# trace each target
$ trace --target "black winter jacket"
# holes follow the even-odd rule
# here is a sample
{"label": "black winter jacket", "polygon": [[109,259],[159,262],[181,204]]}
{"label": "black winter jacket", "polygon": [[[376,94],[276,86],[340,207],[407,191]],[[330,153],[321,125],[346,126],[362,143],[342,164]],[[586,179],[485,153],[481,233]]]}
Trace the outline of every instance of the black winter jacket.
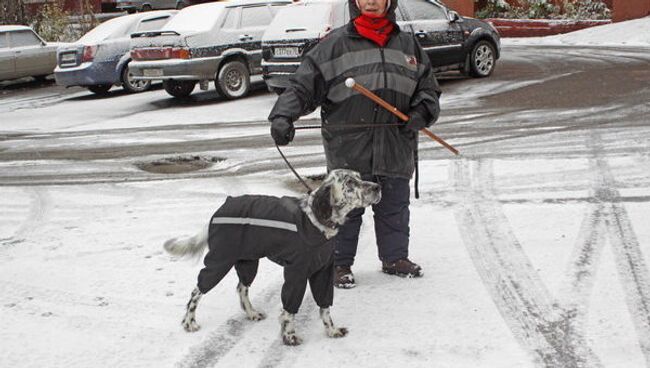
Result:
{"label": "black winter jacket", "polygon": [[[397,25],[384,48],[358,34],[352,22],[345,26],[335,30],[306,55],[297,71],[290,81],[290,85],[278,99],[269,116],[269,120],[284,118],[292,122],[321,105],[322,135],[329,170],[341,168],[356,170],[365,175],[378,175],[410,178],[414,170],[414,152],[418,139],[414,132],[396,127],[366,128],[351,127],[346,129],[346,124],[375,124],[400,123],[399,119],[364,96],[345,86],[345,80],[350,77],[408,115],[416,115],[431,124],[438,119],[440,89],[433,73],[428,57],[412,34],[400,31]],[[394,23],[394,11],[398,1],[392,0],[388,16]],[[353,20],[360,12],[352,0],[350,6]]]}

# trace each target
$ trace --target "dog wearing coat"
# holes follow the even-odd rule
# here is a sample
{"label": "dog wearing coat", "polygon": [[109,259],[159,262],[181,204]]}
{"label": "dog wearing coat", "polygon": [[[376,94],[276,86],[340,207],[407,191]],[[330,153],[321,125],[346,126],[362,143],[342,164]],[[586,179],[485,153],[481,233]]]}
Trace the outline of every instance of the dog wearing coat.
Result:
{"label": "dog wearing coat", "polygon": [[266,315],[253,307],[247,293],[257,273],[259,259],[266,257],[284,267],[284,281],[281,294],[283,310],[280,316],[281,334],[285,345],[297,345],[302,343],[295,330],[294,318],[301,304],[308,283],[316,303],[320,308],[319,312],[328,337],[344,337],[348,329],[335,327],[331,318],[329,308],[332,304],[334,275],[333,257],[334,249],[333,238],[351,210],[378,203],[381,198],[381,190],[378,184],[361,180],[359,173],[349,170],[339,169],[331,171],[317,189],[302,198],[249,195],[228,198],[212,217],[207,230],[187,239],[169,239],[163,246],[168,253],[178,256],[198,255],[208,248],[204,261],[205,267],[199,272],[197,285],[191,294],[182,323],[183,328],[190,333],[200,328],[196,321],[195,312],[201,297],[217,285],[234,266],[239,278],[237,290],[242,308],[249,320],[263,320]]}

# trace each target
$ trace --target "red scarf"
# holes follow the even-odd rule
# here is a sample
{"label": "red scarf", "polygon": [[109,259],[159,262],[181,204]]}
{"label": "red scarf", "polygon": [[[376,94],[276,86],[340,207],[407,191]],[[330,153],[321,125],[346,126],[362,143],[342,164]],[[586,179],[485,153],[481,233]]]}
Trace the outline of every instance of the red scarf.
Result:
{"label": "red scarf", "polygon": [[380,16],[367,14],[363,14],[353,20],[357,32],[362,36],[376,43],[381,47],[385,46],[394,27],[393,23],[384,15]]}

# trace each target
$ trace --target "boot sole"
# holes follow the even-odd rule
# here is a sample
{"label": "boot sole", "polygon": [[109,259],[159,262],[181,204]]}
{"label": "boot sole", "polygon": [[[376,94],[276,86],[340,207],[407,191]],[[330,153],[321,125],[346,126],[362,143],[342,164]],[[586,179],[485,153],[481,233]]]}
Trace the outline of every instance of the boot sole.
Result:
{"label": "boot sole", "polygon": [[356,287],[356,284],[354,283],[350,283],[352,284],[335,284],[334,286],[340,289],[350,289]]}
{"label": "boot sole", "polygon": [[421,270],[420,272],[416,274],[410,273],[405,273],[397,272],[393,270],[390,270],[382,269],[382,272],[387,273],[385,274],[393,275],[405,278],[418,278],[423,276],[423,272]]}

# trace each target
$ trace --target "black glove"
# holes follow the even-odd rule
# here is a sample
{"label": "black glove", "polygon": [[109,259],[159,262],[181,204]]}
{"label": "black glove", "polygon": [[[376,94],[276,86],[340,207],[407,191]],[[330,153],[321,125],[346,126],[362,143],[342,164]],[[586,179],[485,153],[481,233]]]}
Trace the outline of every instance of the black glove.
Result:
{"label": "black glove", "polygon": [[280,146],[286,145],[293,140],[295,133],[295,129],[292,122],[287,119],[282,117],[278,117],[273,120],[271,124],[271,135],[277,145]]}
{"label": "black glove", "polygon": [[419,112],[415,111],[411,111],[410,118],[408,122],[406,122],[403,128],[417,133],[422,129],[426,128],[430,125],[422,116]]}

